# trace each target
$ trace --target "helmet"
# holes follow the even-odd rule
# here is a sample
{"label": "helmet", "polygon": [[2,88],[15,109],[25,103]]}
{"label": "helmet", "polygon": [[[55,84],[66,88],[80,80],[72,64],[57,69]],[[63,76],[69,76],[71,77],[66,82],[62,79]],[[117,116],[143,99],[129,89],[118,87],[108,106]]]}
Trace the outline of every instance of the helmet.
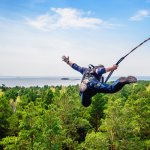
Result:
{"label": "helmet", "polygon": [[104,65],[100,64],[99,64],[95,67],[104,67]]}

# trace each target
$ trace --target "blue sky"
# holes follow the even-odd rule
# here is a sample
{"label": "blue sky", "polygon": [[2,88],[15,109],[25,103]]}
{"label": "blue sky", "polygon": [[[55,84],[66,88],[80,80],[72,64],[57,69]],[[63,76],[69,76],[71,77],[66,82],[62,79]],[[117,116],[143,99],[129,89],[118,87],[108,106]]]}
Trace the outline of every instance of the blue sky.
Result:
{"label": "blue sky", "polygon": [[[96,0],[18,0],[0,0],[0,52],[0,76],[79,76],[79,74],[71,69],[60,60],[62,55],[69,55],[71,60],[82,66],[88,66],[88,64],[103,64],[107,67],[115,64],[118,59],[127,53],[141,42],[150,37],[150,0],[108,0],[104,1]],[[144,75],[150,75],[150,58],[149,60],[150,52],[149,50],[150,42],[147,42],[124,60],[119,66],[118,70],[113,74],[118,76],[137,75],[137,76]]]}

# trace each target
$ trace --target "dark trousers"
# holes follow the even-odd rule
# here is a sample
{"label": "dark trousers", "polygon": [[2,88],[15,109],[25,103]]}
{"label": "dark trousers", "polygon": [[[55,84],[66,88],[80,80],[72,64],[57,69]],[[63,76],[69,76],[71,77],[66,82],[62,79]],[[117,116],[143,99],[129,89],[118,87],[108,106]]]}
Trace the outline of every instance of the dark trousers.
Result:
{"label": "dark trousers", "polygon": [[123,88],[126,83],[124,83],[126,82],[122,83],[118,80],[117,80],[111,84],[104,83],[98,82],[97,83],[93,80],[94,81],[89,82],[88,88],[90,89],[94,89],[97,93],[114,93],[119,91]]}
{"label": "dark trousers", "polygon": [[81,99],[81,103],[86,107],[88,107],[91,103],[91,98],[98,93],[114,93],[119,91],[123,88],[126,83],[122,83],[118,81],[120,80],[117,80],[111,84],[103,83],[99,82],[96,80],[92,80],[87,84],[87,88],[88,87],[86,91],[82,93],[80,93]]}

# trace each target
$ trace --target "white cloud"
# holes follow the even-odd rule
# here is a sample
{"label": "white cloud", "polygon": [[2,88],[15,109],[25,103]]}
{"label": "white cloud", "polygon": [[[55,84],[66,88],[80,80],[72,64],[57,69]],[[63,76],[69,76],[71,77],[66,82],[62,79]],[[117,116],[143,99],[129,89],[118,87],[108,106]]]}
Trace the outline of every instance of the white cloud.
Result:
{"label": "white cloud", "polygon": [[144,19],[145,18],[150,17],[150,12],[147,10],[139,10],[134,16],[130,17],[130,20],[133,21],[140,21]]}
{"label": "white cloud", "polygon": [[107,23],[104,21],[102,19],[89,17],[89,15],[92,13],[89,11],[86,13],[73,8],[51,8],[50,12],[39,16],[34,19],[26,18],[26,23],[31,26],[36,28],[39,29],[46,31],[50,31],[56,29],[61,29],[78,28],[94,28],[102,26],[112,26],[112,24]]}

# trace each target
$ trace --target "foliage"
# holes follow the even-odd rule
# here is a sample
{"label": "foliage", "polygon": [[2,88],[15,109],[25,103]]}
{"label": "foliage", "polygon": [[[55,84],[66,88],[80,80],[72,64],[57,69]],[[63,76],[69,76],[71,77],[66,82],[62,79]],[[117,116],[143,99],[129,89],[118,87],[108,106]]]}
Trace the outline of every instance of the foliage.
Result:
{"label": "foliage", "polygon": [[127,85],[119,92],[114,94],[98,94],[93,97],[92,104],[87,108],[83,107],[80,102],[80,97],[78,91],[79,89],[78,85],[65,87],[63,86],[57,86],[31,87],[27,88],[23,87],[15,87],[11,88],[4,85],[0,86],[0,149],[9,150],[38,150],[36,149],[45,150],[49,149],[52,150],[134,150],[132,149],[141,150],[150,150],[150,81],[139,81],[137,84]]}

